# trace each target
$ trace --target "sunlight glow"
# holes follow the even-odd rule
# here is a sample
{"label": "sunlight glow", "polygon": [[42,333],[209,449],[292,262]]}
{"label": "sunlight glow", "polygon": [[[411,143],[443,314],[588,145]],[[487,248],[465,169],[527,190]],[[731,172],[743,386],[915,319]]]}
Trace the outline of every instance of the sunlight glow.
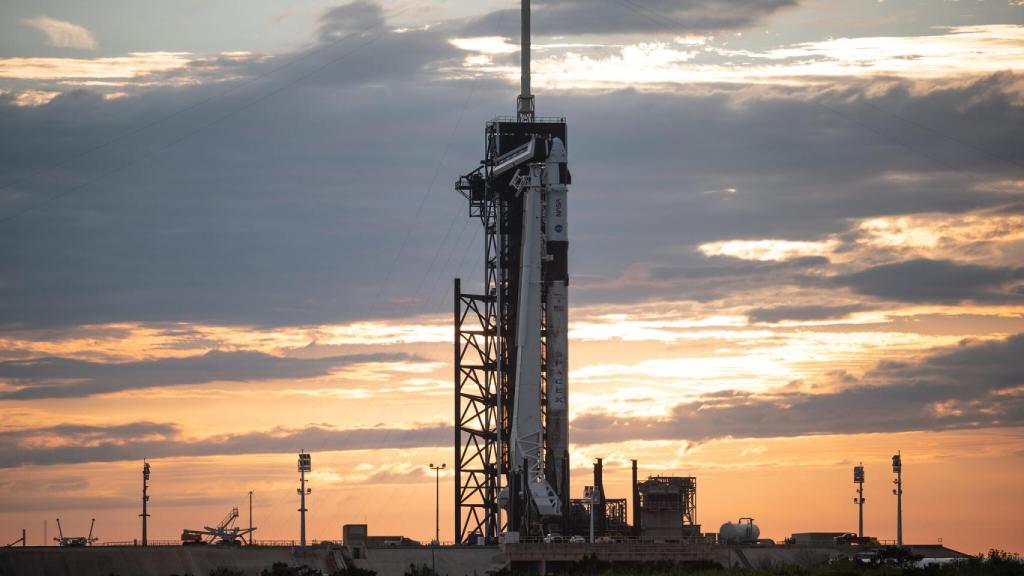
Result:
{"label": "sunlight glow", "polygon": [[[827,82],[842,78],[899,77],[911,79],[956,79],[1018,69],[1024,66],[1024,25],[994,24],[938,28],[936,34],[917,36],[885,36],[833,39],[795,44],[761,51],[735,50],[711,42],[709,38],[676,38],[674,42],[647,42],[620,47],[617,54],[588,53],[578,47],[537,59],[533,64],[535,84],[550,89],[602,90],[625,86],[633,86],[650,90],[669,89],[696,84],[772,84],[795,86]],[[516,47],[499,39],[458,39],[451,42],[464,50],[494,53],[514,52]],[[513,66],[467,63],[479,72],[506,77],[510,81],[517,81],[518,69]],[[448,70],[449,75],[460,76],[466,71]]]}
{"label": "sunlight glow", "polygon": [[838,239],[832,238],[824,241],[795,241],[775,239],[749,240],[735,240],[706,243],[699,245],[698,250],[706,256],[727,256],[746,260],[769,261],[782,261],[800,257],[813,256],[826,256],[832,253],[841,244]]}

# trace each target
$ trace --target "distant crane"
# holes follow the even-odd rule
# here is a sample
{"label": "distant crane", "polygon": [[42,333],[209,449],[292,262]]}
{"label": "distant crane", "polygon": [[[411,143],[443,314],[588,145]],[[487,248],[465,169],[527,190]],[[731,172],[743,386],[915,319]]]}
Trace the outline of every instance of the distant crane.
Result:
{"label": "distant crane", "polygon": [[201,545],[214,544],[232,546],[241,546],[245,537],[252,533],[256,528],[243,528],[232,525],[239,516],[239,510],[235,506],[216,527],[205,526],[203,530],[184,529],[181,538],[182,545]]}
{"label": "distant crane", "polygon": [[57,518],[57,522],[59,533],[59,537],[53,539],[62,547],[79,547],[90,546],[99,539],[93,536],[93,530],[95,522],[95,517],[91,521],[90,528],[88,536],[66,537],[63,535],[61,523],[59,518]]}

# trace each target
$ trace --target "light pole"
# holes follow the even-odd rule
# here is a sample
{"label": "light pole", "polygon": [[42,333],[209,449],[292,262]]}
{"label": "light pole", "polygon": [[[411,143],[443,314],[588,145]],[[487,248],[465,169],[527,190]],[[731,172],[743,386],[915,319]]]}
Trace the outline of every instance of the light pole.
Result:
{"label": "light pole", "polygon": [[865,500],[863,494],[863,488],[865,477],[863,464],[862,463],[854,468],[854,482],[858,487],[857,489],[858,497],[854,499],[854,503],[858,505],[859,511],[858,534],[859,538],[864,538],[863,519],[863,508]]}
{"label": "light pole", "polygon": [[436,576],[436,560],[435,556],[436,546],[440,545],[439,534],[439,477],[440,471],[446,468],[446,463],[442,463],[439,467],[430,462],[429,466],[431,470],[435,471],[435,538],[431,547],[431,555],[432,567],[431,565],[432,576]]}
{"label": "light pole", "polygon": [[299,453],[298,470],[300,473],[300,488],[296,489],[300,497],[300,547],[305,548],[306,544],[306,532],[305,515],[307,511],[305,500],[306,495],[311,493],[311,489],[306,487],[305,472],[311,472],[311,455],[303,451]]}
{"label": "light pole", "polygon": [[140,516],[142,519],[142,546],[148,546],[148,518],[150,515],[147,510],[147,504],[149,500],[148,491],[148,481],[150,480],[151,468],[149,463],[144,460],[143,475],[142,508],[142,512]]}
{"label": "light pole", "polygon": [[440,544],[439,535],[439,473],[446,468],[446,463],[442,463],[440,466],[436,466],[431,462],[429,466],[431,470],[435,471],[435,538],[434,540],[435,544]]}
{"label": "light pole", "polygon": [[893,481],[896,487],[892,493],[897,496],[897,546],[903,547],[902,514],[902,468],[901,455],[898,451],[897,455],[892,456],[892,469],[896,477]]}
{"label": "light pole", "polygon": [[253,516],[252,511],[254,490],[250,490],[248,493],[249,499],[249,533],[248,537],[250,546],[253,542],[253,535],[252,537],[253,529]]}

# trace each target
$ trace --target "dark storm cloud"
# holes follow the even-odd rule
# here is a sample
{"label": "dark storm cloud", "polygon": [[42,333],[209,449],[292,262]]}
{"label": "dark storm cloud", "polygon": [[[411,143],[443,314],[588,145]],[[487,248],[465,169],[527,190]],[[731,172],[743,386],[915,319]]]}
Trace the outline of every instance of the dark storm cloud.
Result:
{"label": "dark storm cloud", "polygon": [[[125,425],[103,426],[62,425],[50,427],[0,431],[0,469],[26,465],[43,465],[185,457],[279,453],[293,453],[302,448],[315,451],[335,451],[431,447],[448,445],[451,440],[451,428],[443,423],[406,428],[391,428],[380,426],[372,428],[342,429],[321,425],[310,425],[301,429],[279,428],[201,439],[192,439],[182,436],[178,424],[137,422]],[[67,434],[71,428],[75,433]]]}
{"label": "dark storm cloud", "polygon": [[633,266],[611,283],[585,283],[576,290],[583,301],[600,303],[613,302],[618,303],[642,300],[663,300],[681,299],[705,302],[720,299],[732,294],[756,290],[765,286],[806,285],[810,286],[820,284],[815,276],[827,271],[830,263],[827,258],[816,256],[799,257],[783,261],[757,261],[725,256],[705,257],[695,252],[676,258],[682,263]]}
{"label": "dark storm cloud", "polygon": [[[784,8],[796,6],[797,0],[624,0],[617,2],[595,2],[591,0],[540,0],[533,3],[532,30],[539,35],[632,33],[670,32],[674,33],[707,32],[749,27]],[[464,32],[471,34],[481,34],[492,28],[497,20],[515,21],[519,16],[518,8],[493,12],[469,24]]]}
{"label": "dark storm cloud", "polygon": [[[450,277],[479,278],[479,225],[466,219],[464,201],[450,189],[453,179],[479,165],[484,121],[513,109],[515,88],[502,82],[442,80],[437,70],[462,59],[442,29],[348,39],[270,74],[286,57],[242,64],[235,70],[268,75],[221,96],[214,86],[156,89],[110,102],[88,91],[66,94],[37,109],[0,105],[0,220],[0,266],[0,325],[11,330],[138,320],[273,326],[317,324],[440,312],[450,307]],[[662,299],[711,300],[756,287],[806,281],[805,274],[827,266],[724,263],[694,252],[699,243],[738,238],[814,239],[845,231],[855,218],[922,212],[962,212],[1019,201],[1020,194],[979,186],[1018,173],[988,156],[881,115],[876,109],[887,109],[1024,164],[1019,128],[1024,118],[1010,88],[1016,77],[1003,74],[965,86],[914,93],[898,88],[870,96],[858,89],[813,98],[743,89],[742,94],[586,93],[538,93],[540,114],[568,114],[572,189],[574,302],[586,304]],[[46,167],[193,104],[188,111],[53,170]],[[614,282],[635,265],[637,284]],[[891,171],[915,177],[889,181],[878,176]],[[118,168],[144,152],[150,155],[122,170]]]}
{"label": "dark storm cloud", "polygon": [[383,10],[379,4],[363,0],[358,0],[353,2],[331,8],[322,15],[320,20],[319,37],[321,41],[331,41],[349,34],[360,33],[376,29],[384,25],[385,21]]}
{"label": "dark storm cloud", "polygon": [[866,309],[861,305],[827,306],[779,306],[767,308],[755,308],[748,311],[747,316],[751,322],[768,323],[776,323],[787,320],[804,321],[823,320],[844,318],[852,313]]}
{"label": "dark storm cloud", "polygon": [[1024,269],[1015,269],[963,264],[939,260],[918,259],[873,267],[858,272],[837,277],[835,281],[840,285],[848,287],[858,293],[884,299],[909,302],[956,303],[967,301],[988,302],[1024,302],[1024,297],[1007,291],[1009,284],[1019,279],[1024,279]]}
{"label": "dark storm cloud", "polygon": [[1024,334],[1018,334],[1003,340],[980,344],[964,341],[957,347],[945,349],[918,362],[900,362],[888,361],[880,363],[878,367],[866,375],[866,380],[871,381],[913,383],[934,383],[945,386],[954,400],[967,400],[989,392],[1006,391],[1005,398],[1011,402],[1014,396],[1021,396],[1020,391],[1011,391],[1024,384]]}
{"label": "dark storm cloud", "polygon": [[[85,493],[79,496],[60,494],[53,492],[34,491],[29,488],[19,488],[17,492],[11,492],[18,497],[2,499],[3,509],[8,512],[43,512],[50,511],[60,513],[75,510],[89,511],[134,508],[139,504],[137,498],[126,496],[103,496]],[[216,497],[192,496],[183,497],[161,496],[160,504],[169,508],[220,505],[224,502],[223,498]],[[81,528],[83,535],[88,526],[86,522]],[[68,531],[77,533],[76,527]]]}
{"label": "dark storm cloud", "polygon": [[[1024,425],[1024,362],[1024,333],[990,343],[965,342],[956,347],[941,349],[917,362],[883,362],[858,382],[845,382],[845,389],[814,394],[789,392],[766,395],[741,391],[722,391],[673,407],[669,418],[623,417],[605,413],[583,414],[571,422],[577,443],[595,443],[634,440],[677,440],[700,441],[725,437],[781,437],[811,435],[970,429]],[[149,458],[294,452],[298,448],[325,450],[353,450],[444,446],[450,442],[451,427],[439,423],[409,428],[381,427],[344,430],[317,424],[300,429],[279,428],[208,439],[184,438],[176,424],[136,422],[109,426],[66,424],[48,427],[0,430],[0,468],[28,464],[45,465]]]}
{"label": "dark storm cloud", "polygon": [[750,438],[970,429],[1024,425],[1024,396],[1020,391],[1024,384],[1024,333],[1003,340],[983,343],[965,343],[955,348],[942,350],[919,362],[881,364],[859,383],[836,391],[816,394],[784,392],[774,396],[718,394],[675,406],[666,418],[622,417],[606,413],[585,414],[572,421],[574,437],[590,443],[621,441],[629,439],[701,441],[723,437]]}
{"label": "dark storm cloud", "polygon": [[[172,358],[120,363],[102,363],[56,357],[0,362],[0,378],[18,387],[13,390],[0,393],[0,400],[31,400],[45,398],[74,398],[106,393],[157,387],[188,385],[222,381],[261,381],[290,378],[300,379],[326,375],[340,367],[359,363],[417,361],[417,357],[402,353],[362,354],[313,359],[281,357],[250,351],[228,352],[212,351],[202,355],[183,358]],[[72,436],[77,431],[69,429],[67,433]]]}
{"label": "dark storm cloud", "polygon": [[718,280],[755,275],[762,277],[773,272],[798,270],[818,268],[829,265],[828,258],[817,256],[800,257],[782,261],[758,261],[729,257],[714,256],[704,259],[699,265],[683,266],[658,266],[651,269],[651,277],[657,280],[684,279],[692,279],[696,280],[709,279]]}

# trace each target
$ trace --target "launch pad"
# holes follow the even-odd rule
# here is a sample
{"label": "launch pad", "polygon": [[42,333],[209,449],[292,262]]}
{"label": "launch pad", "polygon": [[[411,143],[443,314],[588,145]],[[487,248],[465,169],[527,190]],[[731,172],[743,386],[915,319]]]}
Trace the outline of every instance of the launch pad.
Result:
{"label": "launch pad", "polygon": [[564,529],[570,509],[568,422],[568,242],[567,193],[569,183],[567,127],[564,118],[537,118],[530,88],[530,2],[522,2],[522,79],[516,117],[499,117],[486,124],[484,158],[479,167],[458,179],[455,188],[468,202],[468,215],[479,220],[484,232],[484,268],[482,292],[464,294],[459,278],[454,284],[455,474],[455,535],[458,543],[496,543],[502,534],[510,538],[535,537]]}

